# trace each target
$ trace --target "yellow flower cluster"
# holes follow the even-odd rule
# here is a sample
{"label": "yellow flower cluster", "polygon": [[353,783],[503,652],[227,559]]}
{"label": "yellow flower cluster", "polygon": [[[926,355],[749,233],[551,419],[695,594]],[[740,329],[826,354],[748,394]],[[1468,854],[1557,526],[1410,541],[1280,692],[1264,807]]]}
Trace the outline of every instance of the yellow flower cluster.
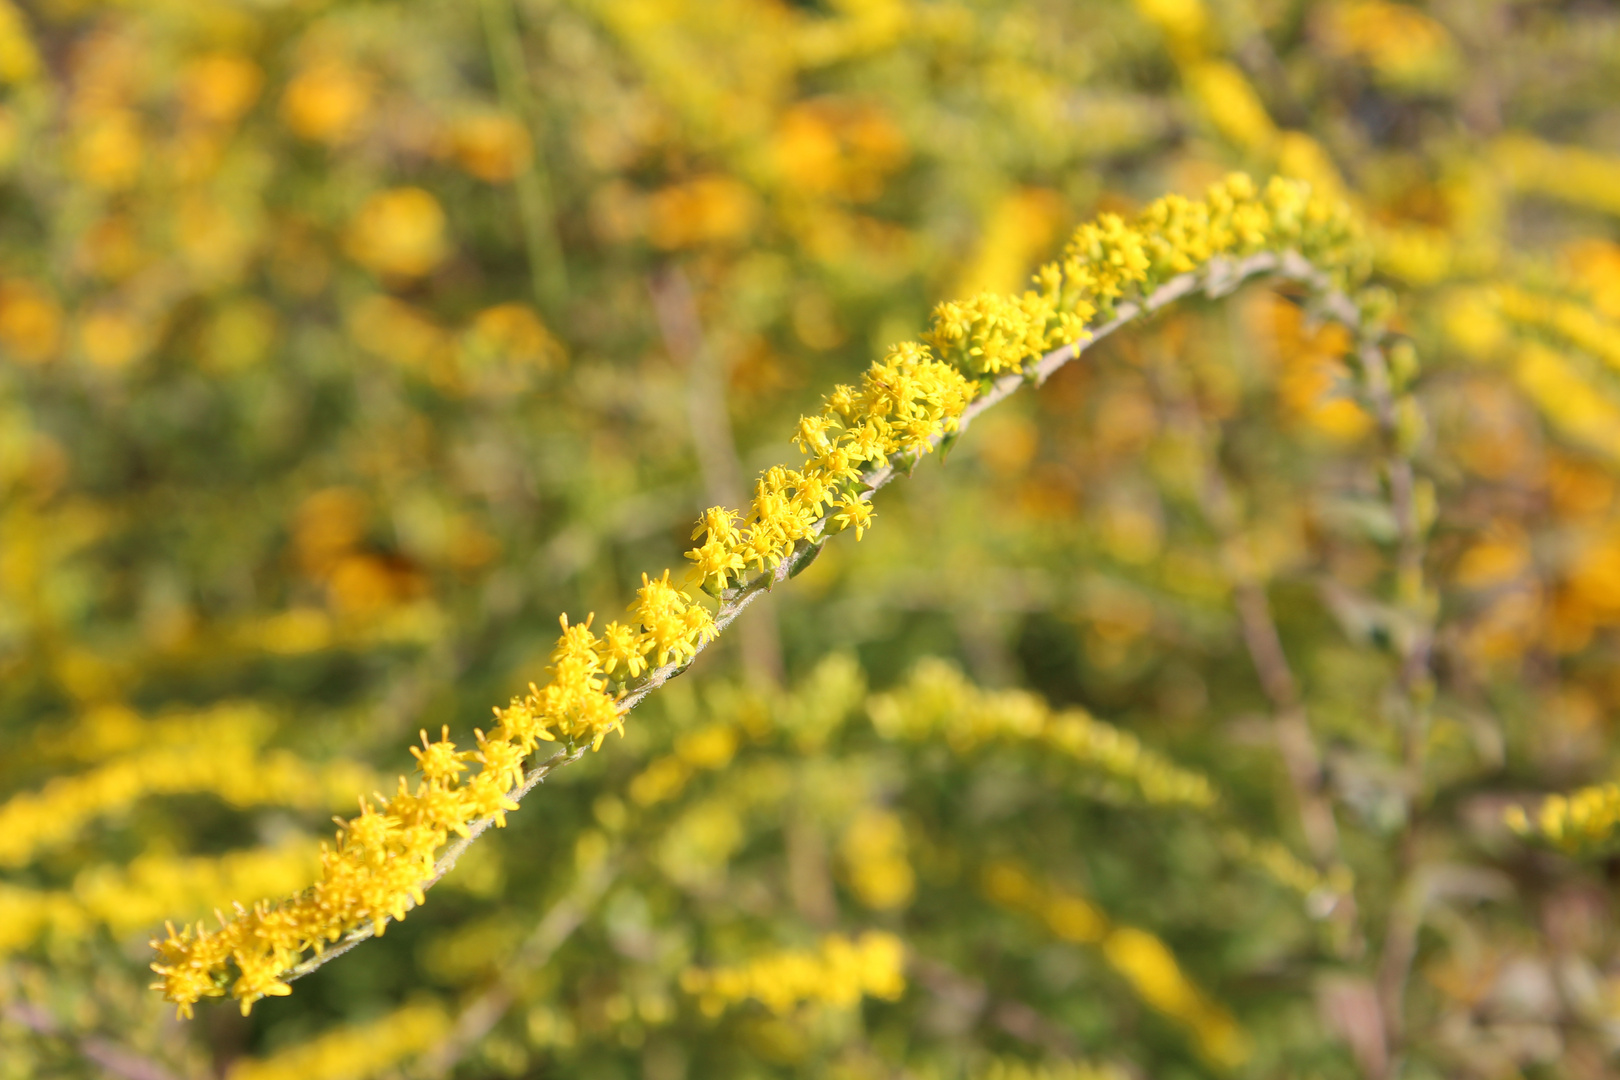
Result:
{"label": "yellow flower cluster", "polygon": [[[223,921],[219,931],[188,925],[153,944],[159,955],[152,968],[162,978],[154,985],[186,1015],[201,997],[223,995],[228,984],[246,1012],[260,997],[291,993],[284,977],[312,950],[318,953],[354,929],[370,925],[377,934],[423,899],[423,887],[436,875],[435,855],[453,835],[468,836],[473,822],[488,817],[503,826],[505,812],[517,807],[508,794],[523,781],[525,760],[545,741],[598,746],[610,730],[622,730],[620,705],[607,688],[609,676],[634,677],[654,662],[689,658],[713,633],[712,616],[690,596],[669,583],[667,571],[661,579],[644,578],[628,623],[610,622],[599,639],[586,623],[572,625],[562,616],[562,633],[551,655],[551,681],[496,712],[497,723],[489,734],[476,730],[477,750],[459,751],[445,729],[441,739],[412,748],[421,778],[413,790],[403,777],[392,799],[361,800],[361,814],[343,823],[335,846],[322,849],[320,877],[310,889],[278,904],[261,902]],[[479,771],[464,779],[469,760],[479,763]],[[232,984],[226,970],[232,963],[239,973]]]}
{"label": "yellow flower cluster", "polygon": [[1130,1074],[1118,1066],[1107,1064],[1093,1064],[1081,1062],[1051,1062],[1038,1065],[1033,1065],[1010,1059],[995,1059],[983,1071],[976,1074],[977,1080],[1128,1080]]}
{"label": "yellow flower cluster", "polygon": [[1620,461],[1620,406],[1567,356],[1536,341],[1524,341],[1515,351],[1512,368],[1516,383],[1546,419],[1568,439],[1598,452],[1612,461]]}
{"label": "yellow flower cluster", "polygon": [[1146,293],[1173,276],[1198,270],[1219,256],[1294,249],[1321,266],[1355,277],[1366,263],[1357,233],[1344,206],[1316,194],[1304,183],[1274,177],[1262,191],[1246,175],[1236,174],[1210,188],[1203,201],[1173,195],[1158,199],[1132,222],[1109,213],[1079,227],[1059,260],[1043,266],[1033,279],[1038,288],[1016,296],[985,295],[937,306],[926,339],[943,358],[974,377],[1021,371],[1027,361],[1085,338],[1087,325],[1099,314],[1111,315],[1120,300]]}
{"label": "yellow flower cluster", "polygon": [[915,892],[915,873],[907,856],[906,832],[902,820],[891,811],[878,807],[866,807],[856,814],[845,829],[840,844],[840,854],[847,870],[850,887],[860,901],[869,908],[887,910],[902,908],[910,902]]}
{"label": "yellow flower cluster", "polygon": [[[159,957],[151,966],[161,978],[155,985],[187,1016],[198,999],[225,994],[228,962],[240,971],[230,988],[245,1012],[261,997],[291,993],[284,977],[310,949],[320,951],[354,927],[370,924],[380,934],[389,918],[399,918],[422,898],[422,886],[435,874],[434,854],[453,831],[465,835],[472,819],[516,807],[505,795],[521,777],[522,752],[513,743],[487,739],[480,733],[480,752],[458,752],[447,737],[415,749],[422,778],[413,792],[403,779],[395,798],[372,805],[362,798],[360,815],[343,823],[335,848],[322,845],[320,878],[310,889],[277,905],[261,901],[249,909],[241,908],[214,933],[201,924],[177,931],[170,924],[167,939],[153,941]],[[458,779],[469,756],[481,759],[484,769],[465,785]]]}
{"label": "yellow flower cluster", "polygon": [[168,912],[178,909],[206,910],[238,896],[278,895],[299,887],[319,862],[315,843],[301,840],[269,849],[236,851],[217,857],[185,857],[154,853],[141,854],[126,866],[103,864],[80,871],[69,890],[37,890],[0,885],[0,956],[30,946],[46,934],[69,939],[81,938],[100,925],[118,936],[158,924]]}
{"label": "yellow flower cluster", "polygon": [[450,1032],[451,1018],[435,1003],[411,1003],[373,1022],[337,1028],[264,1059],[242,1059],[231,1065],[225,1080],[344,1080],[375,1075],[429,1049]]}
{"label": "yellow flower cluster", "polygon": [[679,978],[683,990],[698,997],[703,1013],[716,1017],[729,1005],[751,999],[761,1002],[779,1016],[806,1002],[819,1002],[846,1009],[858,1003],[863,996],[896,1001],[904,994],[904,944],[893,934],[870,930],[854,940],[838,935],[828,935],[817,950],[790,950],[762,956],[740,966],[708,970],[688,967]]}
{"label": "yellow flower cluster", "polygon": [[1565,246],[1561,262],[1575,288],[1589,297],[1597,310],[1611,319],[1620,319],[1620,244],[1598,239],[1587,238]]}
{"label": "yellow flower cluster", "polygon": [[338,761],[321,767],[309,764],[288,751],[258,752],[250,743],[228,743],[185,746],[157,746],[121,757],[79,775],[54,779],[38,792],[20,794],[0,806],[0,867],[26,866],[39,851],[68,842],[94,820],[120,813],[144,797],[185,794],[214,794],[238,806],[270,805],[320,810],[348,802],[354,791],[374,782],[369,771],[354,763]]}
{"label": "yellow flower cluster", "polygon": [[1253,86],[1237,66],[1222,59],[1204,59],[1183,65],[1182,77],[1189,93],[1211,125],[1228,141],[1253,153],[1263,154],[1272,150],[1279,137],[1278,129]]}
{"label": "yellow flower cluster", "polygon": [[18,887],[0,882],[0,958],[31,945],[48,934],[76,939],[86,931],[85,913],[75,904],[64,902],[60,893]]}
{"label": "yellow flower cluster", "polygon": [[[1087,322],[1175,276],[1197,271],[1219,257],[1294,250],[1343,283],[1363,272],[1366,261],[1349,210],[1298,182],[1274,179],[1262,191],[1245,175],[1232,175],[1197,201],[1173,195],[1157,201],[1131,222],[1110,214],[1079,228],[1061,258],[1035,275],[1036,289],[1012,298],[987,296],[937,309],[925,343],[902,342],[869,368],[858,386],[837,385],[819,413],[801,418],[794,439],[806,459],[798,470],[775,466],[760,475],[747,513],[716,506],[704,512],[691,537],[689,582],[729,602],[749,571],[772,574],[789,558],[830,534],[852,528],[858,540],[872,521],[871,491],[896,458],[915,462],[953,431],[985,378],[1023,372],[1025,363],[1085,337]],[[693,658],[716,633],[715,615],[693,594],[671,582],[668,569],[657,579],[644,574],[627,619],[607,622],[600,634],[563,616],[547,683],[498,709],[492,733],[476,732],[477,750],[458,751],[447,735],[414,749],[421,778],[413,790],[403,778],[393,799],[361,800],[361,815],[343,823],[335,846],[323,851],[320,878],[309,890],[286,901],[242,908],[216,932],[189,925],[157,942],[156,987],[187,1016],[196,1000],[232,991],[246,1012],[259,997],[290,993],[285,977],[305,956],[367,925],[376,933],[418,904],[436,872],[435,855],[453,834],[468,836],[475,821],[503,823],[528,758],[543,742],[598,749],[609,731],[621,731],[627,693]],[[1205,780],[1165,763],[1130,737],[1079,714],[1042,718],[1034,733],[1047,745],[1135,782],[1150,801],[1210,805],[1215,799]],[[1020,731],[1016,705],[980,709],[970,721]],[[470,760],[480,770],[464,778]]]}
{"label": "yellow flower cluster", "polygon": [[982,882],[986,896],[999,906],[1038,918],[1058,937],[1074,943],[1099,946],[1106,962],[1130,984],[1134,992],[1148,1005],[1185,1025],[1194,1035],[1202,1052],[1212,1061],[1223,1066],[1241,1065],[1250,1055],[1248,1037],[1228,1013],[1212,1001],[1184,974],[1170,949],[1157,936],[1136,927],[1113,925],[1105,914],[1084,899],[1066,891],[1034,880],[1023,868],[1008,862],[998,862],[987,868]]}
{"label": "yellow flower cluster", "polygon": [[1355,56],[1366,62],[1379,80],[1397,89],[1422,90],[1447,85],[1455,76],[1461,63],[1459,50],[1445,27],[1413,6],[1381,0],[1350,0],[1326,6],[1323,33],[1331,50]]}
{"label": "yellow flower cluster", "polygon": [[1038,696],[1022,691],[985,691],[972,684],[959,670],[942,660],[925,660],[915,668],[907,684],[893,693],[873,697],[868,707],[875,727],[884,738],[920,741],[942,736],[954,752],[966,756],[988,742],[1031,742],[1131,784],[1148,803],[1186,805],[1201,809],[1213,807],[1219,798],[1208,778],[1176,765],[1143,745],[1137,738],[1074,708],[1055,714]]}
{"label": "yellow flower cluster", "polygon": [[29,80],[36,74],[40,66],[39,57],[27,29],[27,21],[15,5],[8,0],[0,0],[0,83],[17,83]]}
{"label": "yellow flower cluster", "polygon": [[1551,333],[1616,370],[1620,370],[1620,327],[1586,305],[1575,301],[1531,292],[1512,286],[1503,286],[1494,292],[1501,313],[1506,319],[1523,327],[1542,330]]}
{"label": "yellow flower cluster", "polygon": [[105,865],[82,871],[73,882],[72,895],[88,914],[117,935],[159,924],[166,913],[178,910],[207,910],[234,897],[276,895],[298,888],[319,864],[319,847],[312,838],[302,837],[274,847],[234,851],[215,857],[181,856],[152,853],[142,854],[125,866]]}
{"label": "yellow flower cluster", "polygon": [[1608,850],[1620,825],[1620,783],[1607,783],[1580,788],[1566,795],[1547,796],[1533,816],[1520,807],[1512,807],[1507,811],[1506,820],[1510,828],[1520,836],[1541,838],[1563,851],[1574,854]]}
{"label": "yellow flower cluster", "polygon": [[1503,135],[1495,142],[1492,155],[1498,168],[1512,186],[1518,190],[1543,194],[1577,206],[1582,206],[1610,214],[1620,214],[1620,158],[1577,147],[1551,144],[1521,133]]}
{"label": "yellow flower cluster", "polygon": [[1277,883],[1305,898],[1326,893],[1341,896],[1348,895],[1354,887],[1354,876],[1349,867],[1341,863],[1324,872],[1300,859],[1281,843],[1270,839],[1255,839],[1236,829],[1229,829],[1222,834],[1219,841],[1222,853],[1234,860],[1258,869]]}
{"label": "yellow flower cluster", "polygon": [[717,596],[751,567],[759,572],[774,569],[802,542],[813,542],[821,534],[853,529],[858,541],[873,518],[867,492],[861,491],[863,470],[883,468],[896,454],[918,457],[931,451],[938,438],[952,431],[974,392],[971,383],[955,368],[935,358],[927,346],[910,341],[892,347],[882,361],[872,364],[858,387],[837,385],[820,413],[800,419],[793,439],[807,459],[800,470],[772,467],[758,478],[751,507],[745,515],[717,506],[706,511],[692,536],[704,542],[688,552],[690,580]]}
{"label": "yellow flower cluster", "polygon": [[1450,299],[1445,329],[1452,341],[1466,353],[1482,359],[1494,359],[1508,352],[1514,380],[1541,412],[1565,436],[1615,460],[1620,460],[1620,404],[1569,355],[1583,352],[1610,367],[1620,370],[1620,330],[1608,317],[1575,299],[1529,291],[1511,284],[1502,283],[1489,287],[1457,290]]}
{"label": "yellow flower cluster", "polygon": [[697,771],[710,771],[724,767],[735,756],[740,734],[734,724],[719,722],[685,734],[677,740],[674,753],[658,757],[631,781],[628,792],[632,801],[639,806],[650,806],[676,797]]}

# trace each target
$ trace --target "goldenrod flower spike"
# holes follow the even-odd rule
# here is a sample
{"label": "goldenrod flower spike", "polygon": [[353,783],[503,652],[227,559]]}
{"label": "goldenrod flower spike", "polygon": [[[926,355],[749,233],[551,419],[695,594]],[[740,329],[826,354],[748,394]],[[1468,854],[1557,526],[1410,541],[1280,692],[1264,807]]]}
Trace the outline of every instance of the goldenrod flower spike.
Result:
{"label": "goldenrod flower spike", "polygon": [[[156,943],[158,987],[186,1016],[201,997],[233,993],[246,1011],[260,996],[285,994],[289,983],[405,915],[480,834],[503,818],[550,771],[597,747],[641,699],[676,674],[762,592],[801,569],[830,533],[852,529],[858,540],[872,524],[871,495],[1027,381],[1039,383],[1094,341],[1199,289],[1217,297],[1258,276],[1284,277],[1308,286],[1329,316],[1355,325],[1361,312],[1349,293],[1367,273],[1368,256],[1349,211],[1299,182],[1274,179],[1262,189],[1240,174],[1212,187],[1202,201],[1168,196],[1130,221],[1109,214],[1079,228],[1058,261],[1039,269],[1031,289],[1017,296],[984,295],[939,306],[923,341],[896,344],[853,386],[836,386],[818,413],[800,420],[794,438],[805,459],[798,468],[775,466],[760,475],[747,511],[718,507],[706,511],[693,533],[690,581],[721,600],[717,612],[663,575],[645,575],[627,616],[593,633],[591,618],[572,626],[564,615],[547,682],[495,712],[497,722],[472,751],[458,751],[447,735],[416,750],[419,778],[341,825],[336,845],[323,851],[320,880],[295,898],[238,909],[214,932],[189,925]],[[523,774],[522,763],[544,743],[560,744],[550,757]]]}
{"label": "goldenrod flower spike", "polygon": [[1549,795],[1533,815],[1518,806],[1506,811],[1506,823],[1516,833],[1523,837],[1540,839],[1573,856],[1610,850],[1620,829],[1620,783],[1606,783],[1581,788],[1564,795]]}
{"label": "goldenrod flower spike", "polygon": [[904,944],[892,934],[870,930],[854,940],[837,935],[826,936],[818,950],[789,950],[762,955],[741,966],[708,970],[688,967],[680,977],[682,989],[698,998],[701,1009],[709,1016],[719,1016],[727,1006],[752,999],[761,1002],[776,1015],[784,1015],[802,1004],[814,1002],[848,1009],[866,996],[895,1001],[904,994]]}
{"label": "goldenrod flower spike", "polygon": [[984,895],[999,907],[1038,918],[1056,937],[1074,943],[1097,947],[1110,967],[1122,976],[1141,1000],[1186,1027],[1194,1037],[1206,1059],[1226,1069],[1242,1065],[1251,1055],[1250,1039],[1233,1017],[1190,980],[1167,945],[1156,936],[1140,928],[1117,924],[1085,898],[1036,879],[1014,862],[996,862],[985,868],[982,880]]}

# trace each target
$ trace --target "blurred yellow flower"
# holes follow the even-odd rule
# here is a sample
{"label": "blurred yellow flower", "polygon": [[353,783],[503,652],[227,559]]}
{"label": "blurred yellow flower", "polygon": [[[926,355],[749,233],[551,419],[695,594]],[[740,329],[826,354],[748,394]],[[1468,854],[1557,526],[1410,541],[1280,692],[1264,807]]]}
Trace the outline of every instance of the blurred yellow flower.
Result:
{"label": "blurred yellow flower", "polygon": [[1376,78],[1393,87],[1420,90],[1446,86],[1458,73],[1460,59],[1451,35],[1444,26],[1415,6],[1379,0],[1351,0],[1326,6],[1322,18],[1322,33],[1328,48],[1356,57],[1370,66]]}
{"label": "blurred yellow flower", "polygon": [[1269,317],[1269,330],[1281,370],[1277,388],[1280,406],[1291,419],[1304,421],[1309,427],[1335,441],[1354,442],[1372,429],[1373,420],[1347,393],[1351,373],[1344,359],[1353,345],[1347,330],[1333,322],[1310,328],[1300,307],[1270,293],[1256,303]]}
{"label": "blurred yellow flower", "polygon": [[682,790],[692,774],[691,767],[677,757],[667,756],[657,759],[631,781],[628,791],[631,798],[638,806],[648,806],[672,798]]}
{"label": "blurred yellow flower", "polygon": [[40,59],[22,14],[11,0],[0,0],[0,83],[20,83],[32,79],[40,71]]}
{"label": "blurred yellow flower", "polygon": [[423,313],[405,302],[385,295],[374,294],[359,301],[349,313],[348,326],[352,339],[367,351],[409,370],[427,371],[448,351],[449,335]]}
{"label": "blurred yellow flower", "polygon": [[79,133],[74,150],[74,170],[87,184],[105,190],[121,190],[132,186],[139,176],[145,151],[138,121],[133,113],[121,108],[91,115]]}
{"label": "blurred yellow flower", "polygon": [[452,1021],[441,1006],[434,1003],[409,1004],[375,1021],[335,1028],[265,1058],[240,1058],[231,1065],[225,1080],[358,1080],[378,1074],[428,1049],[449,1033]]}
{"label": "blurred yellow flower", "polygon": [[1201,0],[1135,0],[1135,7],[1142,16],[1155,24],[1174,42],[1197,43],[1209,32],[1209,14]]}
{"label": "blurred yellow flower", "polygon": [[527,167],[532,153],[532,143],[527,129],[514,117],[499,113],[483,113],[465,118],[455,124],[451,134],[452,157],[460,167],[473,176],[491,183],[509,182]]}
{"label": "blurred yellow flower", "polygon": [[1346,197],[1346,186],[1337,166],[1323,145],[1303,131],[1282,131],[1277,144],[1277,167],[1280,175],[1306,181],[1312,185],[1313,190],[1327,197],[1341,200]]}
{"label": "blurred yellow flower", "polygon": [[1521,576],[1532,565],[1532,554],[1527,537],[1518,525],[1508,522],[1498,522],[1490,529],[1485,537],[1467,549],[1458,561],[1453,579],[1457,584],[1466,588],[1493,588],[1510,582]]}
{"label": "blurred yellow flower", "polygon": [[187,113],[196,119],[211,123],[228,124],[234,122],[251,107],[258,98],[263,84],[263,72],[253,61],[237,53],[219,52],[199,57],[188,64],[182,74],[181,98]]}
{"label": "blurred yellow flower", "polygon": [[486,308],[478,313],[460,339],[459,360],[463,371],[473,377],[483,391],[496,393],[515,392],[522,387],[529,376],[557,371],[567,366],[566,352],[531,307],[523,303],[509,302]]}
{"label": "blurred yellow flower", "polygon": [[254,214],[242,208],[227,206],[214,199],[199,195],[187,198],[180,204],[174,217],[175,241],[178,249],[204,288],[233,283],[241,278],[254,251],[260,230]]}
{"label": "blurred yellow flower", "polygon": [[1611,460],[1620,460],[1620,404],[1583,378],[1580,369],[1559,352],[1535,341],[1527,341],[1519,347],[1513,368],[1518,385],[1537,405],[1553,426],[1573,440],[1600,452]]}
{"label": "blurred yellow flower", "polygon": [[368,73],[332,60],[322,60],[304,69],[289,82],[281,102],[281,115],[288,128],[303,138],[333,146],[356,137],[373,104],[374,82]]}
{"label": "blurred yellow flower", "polygon": [[1201,1048],[1208,1057],[1219,1064],[1230,1067],[1242,1064],[1251,1054],[1247,1036],[1226,1011],[1210,1001],[1185,977],[1171,951],[1154,935],[1132,927],[1122,926],[1112,931],[1102,943],[1103,953],[1109,964],[1125,978],[1144,1001],[1168,1015],[1185,1023],[1193,1030]]}
{"label": "blurred yellow flower", "polygon": [[346,615],[369,615],[400,601],[418,590],[418,580],[408,567],[400,566],[373,554],[357,553],[342,557],[328,575],[328,589],[334,609]]}
{"label": "blurred yellow flower", "polygon": [[417,277],[427,274],[445,258],[449,250],[446,216],[437,199],[428,191],[415,187],[402,187],[375,193],[367,199],[351,222],[346,238],[346,250],[357,262],[379,274],[403,277]]}
{"label": "blurred yellow flower", "polygon": [[849,874],[850,885],[862,903],[873,909],[886,910],[901,908],[909,904],[915,893],[915,875],[906,856],[906,838],[903,824],[897,815],[881,808],[869,807],[860,812],[847,828],[841,841],[840,850]]}
{"label": "blurred yellow flower", "polygon": [[772,1012],[782,1016],[804,1002],[823,1002],[843,1009],[856,1005],[864,995],[894,1001],[904,995],[905,946],[896,936],[879,931],[869,931],[854,940],[833,934],[823,940],[819,950],[789,950],[762,955],[741,966],[715,969],[688,968],[680,976],[681,989],[698,997],[704,1014],[717,1017],[728,1005],[752,999],[761,1002]]}
{"label": "blurred yellow flower", "polygon": [[649,196],[647,230],[649,241],[655,246],[667,250],[740,239],[751,231],[759,213],[758,198],[746,184],[727,176],[712,175],[697,178],[660,189]]}
{"label": "blurred yellow flower", "polygon": [[141,267],[149,258],[143,249],[134,222],[126,214],[112,214],[95,223],[84,234],[75,258],[76,264],[89,274],[106,281],[118,281],[127,278]]}
{"label": "blurred yellow flower", "polygon": [[253,296],[228,302],[214,313],[204,326],[200,351],[203,365],[214,372],[232,372],[251,367],[261,362],[275,343],[278,330],[278,318],[274,307]]}
{"label": "blurred yellow flower", "polygon": [[320,651],[330,646],[334,637],[332,621],[325,611],[315,608],[296,608],[269,617],[245,629],[241,636],[246,643],[262,648],[268,653],[282,655],[298,655]]}
{"label": "blurred yellow flower", "polygon": [[713,724],[681,736],[676,742],[676,752],[681,760],[692,767],[711,771],[722,768],[730,762],[737,749],[737,732],[730,724]]}
{"label": "blurred yellow flower", "polygon": [[1208,120],[1220,134],[1238,146],[1254,152],[1269,152],[1275,144],[1278,134],[1275,124],[1249,81],[1238,68],[1228,62],[1211,60],[1191,65],[1184,73],[1184,79]]}
{"label": "blurred yellow flower", "polygon": [[135,316],[116,307],[103,305],[92,310],[79,320],[79,341],[85,357],[95,366],[111,370],[125,367],[141,356],[149,346],[149,331]]}
{"label": "blurred yellow flower", "polygon": [[332,487],[319,490],[305,497],[297,511],[292,530],[295,557],[300,571],[315,576],[324,576],[364,537],[369,517],[369,505],[363,493],[348,487]]}
{"label": "blurred yellow flower", "polygon": [[1570,244],[1563,251],[1563,261],[1572,277],[1591,295],[1594,305],[1610,319],[1620,320],[1620,245],[1609,241],[1586,238]]}
{"label": "blurred yellow flower", "polygon": [[1028,270],[1059,234],[1067,209],[1059,192],[1043,188],[1019,188],[1003,196],[996,204],[983,228],[978,248],[952,291],[957,295],[972,295],[982,292],[1016,292],[1028,282]]}
{"label": "blurred yellow flower", "polygon": [[881,193],[885,178],[907,160],[910,148],[905,136],[884,111],[870,104],[822,100],[803,103],[787,109],[779,120],[771,146],[772,159],[783,186],[815,194],[834,195],[856,202],[870,201]]}
{"label": "blurred yellow flower", "polygon": [[1490,148],[1491,161],[1511,186],[1520,190],[1539,193],[1579,206],[1589,207],[1610,215],[1620,215],[1620,158],[1583,147],[1551,143],[1522,132],[1510,132],[1497,138]]}
{"label": "blurred yellow flower", "polygon": [[0,281],[0,353],[6,358],[30,364],[38,364],[54,358],[60,348],[63,316],[60,307],[52,297],[37,285],[21,279]]}

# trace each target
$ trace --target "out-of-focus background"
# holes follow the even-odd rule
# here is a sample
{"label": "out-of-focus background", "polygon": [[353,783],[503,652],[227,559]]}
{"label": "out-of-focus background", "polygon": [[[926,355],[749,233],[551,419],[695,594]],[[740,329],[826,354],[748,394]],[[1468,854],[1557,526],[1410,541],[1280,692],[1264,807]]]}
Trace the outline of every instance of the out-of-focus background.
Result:
{"label": "out-of-focus background", "polygon": [[[992,2],[981,0],[0,0],[0,1078],[725,1077],[1596,1077],[1613,1074],[1620,1037],[1614,862],[1568,859],[1512,837],[1504,808],[1611,774],[1620,683],[1620,384],[1620,12],[1581,0]],[[1082,219],[1201,189],[1232,169],[1305,178],[1357,207],[1424,373],[1409,434],[1440,507],[1425,559],[1438,619],[1434,717],[1415,747],[1398,736],[1389,518],[1371,418],[1343,393],[1345,338],[1267,287],[1182,307],[986,415],[949,453],[880,495],[874,532],[840,540],[634,715],[627,734],[545,784],[404,921],[243,1018],[228,1000],[180,1022],[146,985],[154,931],[306,885],[331,817],[408,769],[418,729],[470,732],[544,669],[558,614],[616,616],[643,572],[676,564],[702,506],[740,503],[755,470],[791,458],[791,422],[953,296],[1018,289]],[[1234,613],[1239,578],[1265,591],[1302,706],[1267,697]],[[904,944],[903,970],[827,1001],[826,935]],[[809,990],[766,1003],[716,995],[715,974],[800,965]],[[1027,719],[1078,708],[1102,723],[1060,746]],[[1289,773],[1301,716],[1317,771]],[[1223,490],[1185,484],[1188,460],[1210,462]]]}

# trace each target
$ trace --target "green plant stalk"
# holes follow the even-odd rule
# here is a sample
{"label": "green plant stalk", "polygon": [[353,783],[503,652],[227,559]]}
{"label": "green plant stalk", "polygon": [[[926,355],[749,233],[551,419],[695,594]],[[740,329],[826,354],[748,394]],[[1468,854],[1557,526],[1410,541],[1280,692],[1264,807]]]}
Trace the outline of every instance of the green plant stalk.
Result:
{"label": "green plant stalk", "polygon": [[[1328,317],[1359,329],[1363,319],[1355,301],[1334,286],[1328,273],[1294,252],[1261,252],[1242,258],[1219,256],[1200,268],[1173,277],[1144,298],[1116,303],[1111,318],[1090,330],[1084,339],[1048,352],[1019,372],[992,379],[959,416],[957,436],[979,415],[1028,384],[1038,385],[1100,340],[1179,301],[1200,292],[1213,299],[1225,297],[1246,283],[1266,278],[1290,281],[1305,286]],[[776,585],[793,577],[819,553],[828,519],[825,515],[812,528],[812,534],[774,568],[720,594],[720,606],[713,619],[716,638],[747,608]],[[644,674],[619,699],[620,714],[628,713],[645,697],[687,669],[708,643],[699,643],[691,660],[667,663]],[[556,769],[580,759],[590,744],[565,744],[557,753],[527,772],[523,783],[509,794],[512,802],[520,801]],[[369,923],[346,934],[330,947],[293,968],[283,978],[288,982],[311,973],[376,933],[376,925]],[[495,823],[494,816],[473,820],[467,834],[449,845],[436,861],[434,875],[422,885],[424,891],[443,878],[465,851]],[[876,491],[910,471],[927,452],[918,452],[861,474],[862,500],[870,500]],[[930,451],[956,435],[937,435],[929,441]]]}
{"label": "green plant stalk", "polygon": [[535,121],[538,114],[529,82],[516,13],[510,0],[481,0],[481,7],[497,89],[501,102],[518,116],[531,138],[532,156],[527,167],[519,171],[514,181],[535,298],[542,311],[552,319],[559,317],[569,289],[567,267],[555,225],[555,205],[540,132]]}

